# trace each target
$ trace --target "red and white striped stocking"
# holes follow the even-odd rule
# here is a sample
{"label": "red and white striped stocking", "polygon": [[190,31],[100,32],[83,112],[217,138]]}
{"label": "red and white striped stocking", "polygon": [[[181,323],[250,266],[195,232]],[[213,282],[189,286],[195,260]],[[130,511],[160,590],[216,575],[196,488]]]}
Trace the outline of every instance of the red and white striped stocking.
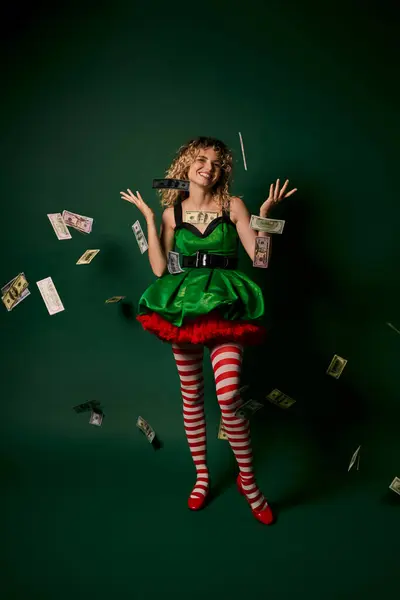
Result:
{"label": "red and white striped stocking", "polygon": [[215,378],[217,397],[221,410],[223,424],[231,447],[235,455],[239,468],[243,491],[252,509],[258,511],[264,510],[267,506],[267,502],[256,484],[253,469],[249,421],[235,416],[235,412],[241,403],[239,392],[243,347],[236,343],[222,343],[211,348],[210,355]]}
{"label": "red and white striped stocking", "polygon": [[203,362],[204,346],[172,343],[172,347],[180,379],[183,402],[183,413],[185,430],[190,450],[195,466],[197,474],[197,480],[189,499],[189,507],[193,509],[200,508],[208,491],[209,475],[206,463],[206,425],[204,411],[204,395]]}

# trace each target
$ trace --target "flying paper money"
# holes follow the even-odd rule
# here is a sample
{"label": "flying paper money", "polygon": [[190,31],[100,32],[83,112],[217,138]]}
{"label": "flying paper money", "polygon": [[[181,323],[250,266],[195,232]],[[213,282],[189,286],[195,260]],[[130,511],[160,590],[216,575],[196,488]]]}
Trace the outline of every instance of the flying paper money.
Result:
{"label": "flying paper money", "polygon": [[350,471],[358,457],[357,466],[357,471],[359,467],[359,455],[361,446],[359,446],[354,453],[352,457],[348,468],[348,472]]}
{"label": "flying paper money", "polygon": [[185,213],[184,221],[188,223],[195,224],[208,224],[219,216],[217,211],[190,211],[186,210]]}
{"label": "flying paper money", "polygon": [[145,420],[140,416],[139,416],[136,424],[139,429],[146,435],[147,440],[151,443],[152,443],[155,437],[155,432],[146,420]]}
{"label": "flying paper money", "polygon": [[50,315],[53,315],[57,313],[65,310],[51,277],[48,277],[44,279],[36,282],[43,300],[44,301]]}
{"label": "flying paper money", "polygon": [[242,153],[243,160],[244,166],[244,168],[247,172],[247,167],[246,160],[245,156],[244,149],[243,141],[241,133],[239,131],[239,136]]}
{"label": "flying paper money", "polygon": [[400,495],[400,478],[397,477],[396,476],[390,485],[389,488],[396,493]]}
{"label": "flying paper money", "polygon": [[79,259],[76,263],[77,265],[82,264],[89,264],[93,259],[100,251],[99,249],[92,249],[90,250],[86,250],[85,252]]}
{"label": "flying paper money", "polygon": [[346,365],[348,361],[345,359],[337,355],[334,355],[328,368],[326,372],[329,375],[337,379],[339,378],[342,373],[344,368]]}
{"label": "flying paper money", "polygon": [[271,219],[260,217],[256,215],[251,215],[249,226],[253,229],[259,231],[270,233],[278,234],[282,234],[285,223],[284,220]]}
{"label": "flying paper money", "polygon": [[65,210],[63,210],[62,217],[66,225],[74,228],[79,231],[87,234],[92,231],[93,218],[88,217],[84,216]]}
{"label": "flying paper money", "polygon": [[264,407],[264,405],[254,400],[250,400],[246,402],[235,411],[235,415],[241,418],[248,419],[255,413],[259,410]]}
{"label": "flying paper money", "polygon": [[273,389],[266,397],[270,402],[280,407],[281,408],[286,409],[293,405],[296,401],[283,393],[277,389]]}
{"label": "flying paper money", "polygon": [[100,412],[92,411],[89,421],[90,424],[94,425],[101,426],[103,419],[103,414]]}
{"label": "flying paper money", "polygon": [[4,286],[1,288],[2,302],[6,306],[8,313],[14,308],[24,299],[30,294],[28,287],[28,283],[24,274],[25,273],[21,273],[14,278]]}
{"label": "flying paper money", "polygon": [[266,237],[257,236],[255,240],[255,248],[253,264],[254,267],[267,268],[269,263],[270,252],[271,244],[271,240],[270,236]]}
{"label": "flying paper money", "polygon": [[72,236],[67,227],[61,213],[53,213],[51,214],[47,214],[54,231],[56,235],[59,240],[72,239]]}
{"label": "flying paper money", "polygon": [[123,298],[124,300],[126,296],[115,296],[106,300],[105,303],[115,303],[120,302]]}
{"label": "flying paper money", "polygon": [[97,408],[99,408],[100,404],[98,401],[94,400],[92,401],[88,401],[79,405],[74,406],[73,409],[78,414],[83,412],[87,412],[91,410],[93,411]]}
{"label": "flying paper money", "polygon": [[219,426],[218,434],[217,438],[221,440],[228,440],[228,437],[223,424],[222,420],[222,416],[221,415]]}
{"label": "flying paper money", "polygon": [[189,187],[190,183],[188,180],[170,179],[153,179],[152,189],[176,189],[180,190],[189,191]]}
{"label": "flying paper money", "polygon": [[168,270],[170,274],[174,274],[184,272],[180,265],[180,261],[179,258],[180,256],[178,252],[169,251],[168,254],[168,260],[167,264]]}
{"label": "flying paper money", "polygon": [[386,324],[393,330],[398,334],[400,334],[400,332],[396,327],[391,324],[392,323],[387,322]]}
{"label": "flying paper money", "polygon": [[143,254],[148,248],[148,244],[143,232],[140,224],[138,220],[132,225],[133,234],[134,232],[141,253]]}

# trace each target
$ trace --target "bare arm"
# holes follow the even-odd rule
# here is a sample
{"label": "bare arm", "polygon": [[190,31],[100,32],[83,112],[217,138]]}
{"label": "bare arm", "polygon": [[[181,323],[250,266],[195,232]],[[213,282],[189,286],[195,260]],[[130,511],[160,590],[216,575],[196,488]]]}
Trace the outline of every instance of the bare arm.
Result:
{"label": "bare arm", "polygon": [[[231,219],[236,226],[239,237],[243,246],[251,260],[254,261],[255,245],[255,240],[257,236],[262,237],[271,237],[271,235],[265,232],[257,232],[249,227],[250,219],[249,211],[243,201],[237,197],[233,197],[231,200],[231,205],[230,209],[231,215]],[[265,212],[262,216],[268,216]],[[272,247],[272,239],[269,246]]]}
{"label": "bare arm", "polygon": [[167,262],[168,252],[173,249],[174,241],[174,230],[172,217],[173,209],[168,207],[163,213],[162,217],[162,221],[160,229],[160,234],[158,237],[154,215],[147,218],[148,238],[148,251],[150,264],[153,272],[157,277],[161,277],[164,274],[167,267]]}

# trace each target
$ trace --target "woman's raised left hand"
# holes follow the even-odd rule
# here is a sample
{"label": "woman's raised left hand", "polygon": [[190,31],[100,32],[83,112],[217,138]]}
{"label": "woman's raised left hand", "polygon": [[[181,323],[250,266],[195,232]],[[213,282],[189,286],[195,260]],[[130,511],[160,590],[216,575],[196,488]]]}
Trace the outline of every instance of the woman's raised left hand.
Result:
{"label": "woman's raised left hand", "polygon": [[286,192],[286,191],[289,182],[288,178],[283,186],[281,190],[279,190],[279,184],[280,180],[278,178],[275,185],[273,182],[270,186],[269,196],[260,208],[260,217],[266,217],[268,213],[272,206],[273,206],[283,199],[287,198],[296,192],[297,188],[292,189],[290,192]]}

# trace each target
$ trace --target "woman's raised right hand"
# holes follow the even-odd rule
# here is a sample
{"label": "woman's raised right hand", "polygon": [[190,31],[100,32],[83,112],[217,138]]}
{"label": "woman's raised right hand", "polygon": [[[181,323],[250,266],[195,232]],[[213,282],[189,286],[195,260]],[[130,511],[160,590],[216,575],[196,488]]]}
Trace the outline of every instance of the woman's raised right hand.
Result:
{"label": "woman's raised right hand", "polygon": [[145,217],[146,221],[150,219],[154,219],[154,213],[152,209],[146,204],[138,191],[136,192],[137,196],[134,195],[130,189],[127,189],[127,193],[125,192],[120,192],[122,199],[123,199],[133,204],[140,210],[144,217]]}

